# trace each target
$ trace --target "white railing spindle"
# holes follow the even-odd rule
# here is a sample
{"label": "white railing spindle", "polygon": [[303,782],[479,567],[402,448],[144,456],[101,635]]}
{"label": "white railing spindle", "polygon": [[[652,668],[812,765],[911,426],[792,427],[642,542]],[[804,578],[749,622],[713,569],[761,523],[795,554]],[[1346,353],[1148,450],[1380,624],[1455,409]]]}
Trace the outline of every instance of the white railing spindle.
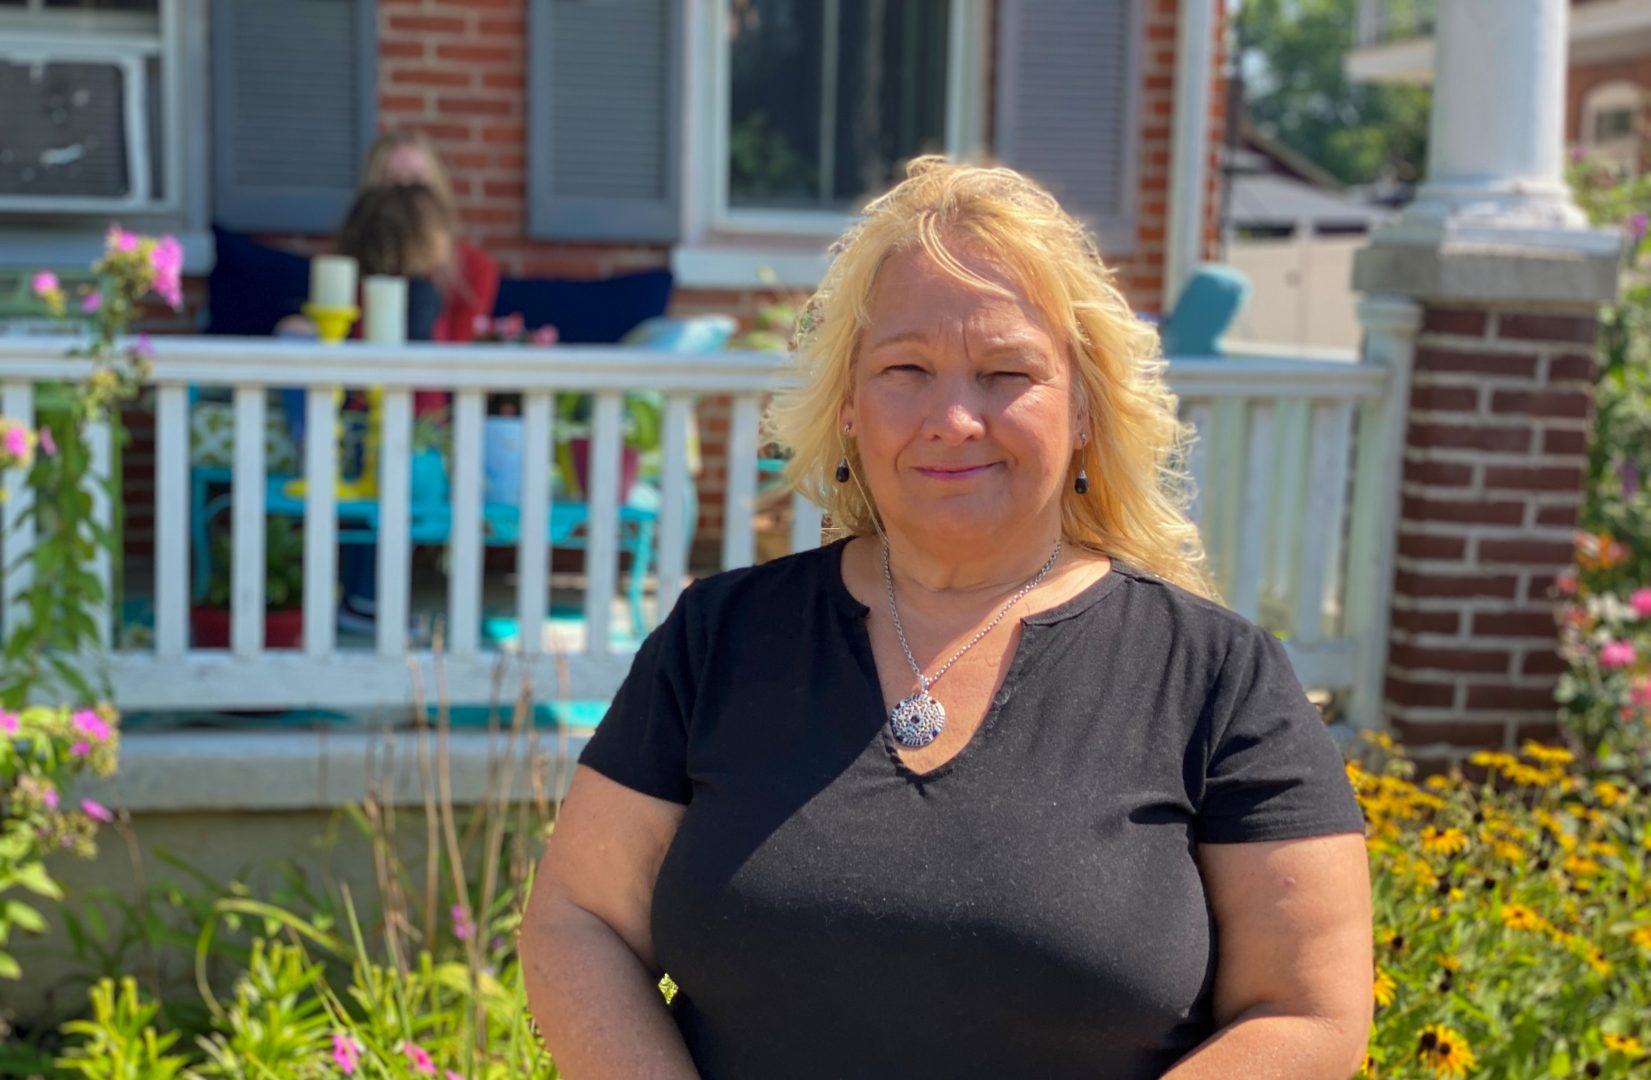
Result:
{"label": "white railing spindle", "polygon": [[[688,486],[691,482],[686,453],[667,452],[662,455],[660,506],[657,536],[657,620],[661,622],[672,609],[682,589],[687,567],[689,524],[687,520]],[[684,394],[667,397],[663,431],[663,445],[670,448],[687,447],[692,400]]]}
{"label": "white railing spindle", "polygon": [[188,648],[187,611],[190,598],[189,565],[190,507],[188,390],[180,384],[161,385],[156,393],[155,506],[155,639],[158,656],[180,658]]}
{"label": "white railing spindle", "polygon": [[1338,568],[1345,521],[1346,482],[1353,406],[1345,402],[1317,402],[1312,409],[1308,480],[1300,529],[1301,543],[1296,582],[1295,605],[1291,628],[1294,638],[1304,644],[1316,643],[1324,638],[1326,605]]}
{"label": "white railing spindle", "polygon": [[587,525],[585,618],[587,635],[586,649],[589,654],[600,655],[611,651],[611,630],[612,608],[617,580],[619,488],[621,479],[622,399],[616,391],[596,394],[593,409],[586,500],[589,514]]}
{"label": "white railing spindle", "polygon": [[448,651],[459,657],[478,652],[481,614],[480,595],[482,563],[482,490],[484,394],[479,390],[462,390],[456,395],[454,416],[452,496],[447,637]]}
{"label": "white railing spindle", "polygon": [[1238,506],[1229,601],[1233,610],[1253,621],[1260,619],[1263,577],[1265,572],[1271,498],[1275,470],[1273,424],[1275,408],[1272,404],[1256,403],[1250,410],[1245,453],[1242,462],[1242,484]]}
{"label": "white railing spindle", "polygon": [[[3,482],[7,497],[0,505],[0,559],[0,607],[4,613],[3,629],[7,635],[22,621],[27,608],[18,595],[32,587],[34,579],[32,556],[36,535],[35,522],[27,513],[35,500],[26,469],[11,469],[4,473]],[[31,429],[35,426],[33,385],[31,381],[7,379],[0,394],[0,409],[7,419]]]}
{"label": "white railing spindle", "polygon": [[757,484],[757,458],[759,443],[760,407],[756,396],[747,394],[734,397],[728,441],[723,532],[723,569],[730,569],[752,565],[755,559],[755,541],[753,523]]}
{"label": "white railing spindle", "polygon": [[231,641],[234,654],[247,659],[263,651],[266,565],[265,508],[266,485],[265,462],[265,389],[257,386],[238,386],[234,392],[234,451],[232,481],[232,540]]}
{"label": "white railing spindle", "polygon": [[548,569],[551,554],[549,544],[549,473],[554,435],[553,426],[552,395],[546,391],[535,391],[524,396],[522,404],[523,435],[517,567],[518,582],[517,611],[519,649],[525,655],[537,655],[544,651],[545,623],[549,602]]}
{"label": "white railing spindle", "polygon": [[329,386],[312,386],[306,390],[305,440],[303,473],[305,481],[304,552],[304,650],[309,657],[325,657],[333,651],[336,641],[337,568],[337,542],[336,480],[338,469],[336,388]]}
{"label": "white railing spindle", "polygon": [[809,550],[820,546],[823,521],[823,510],[818,504],[799,493],[794,493],[791,502],[792,514],[791,549],[793,553]]}
{"label": "white railing spindle", "polygon": [[1211,408],[1208,403],[1198,402],[1189,406],[1186,412],[1186,419],[1198,433],[1187,449],[1186,472],[1192,490],[1187,515],[1196,524],[1202,526],[1207,504],[1205,489],[1207,480],[1209,455],[1209,439],[1211,428]]}
{"label": "white railing spindle", "polygon": [[400,656],[406,651],[410,596],[410,466],[412,447],[412,398],[406,389],[385,389],[382,397],[378,487],[379,513],[375,599],[376,643],[380,656]]}
{"label": "white railing spindle", "polygon": [[[91,520],[108,536],[113,536],[114,520],[111,485],[113,476],[113,439],[111,421],[106,417],[88,424],[86,432],[90,463]],[[99,543],[93,558],[92,573],[100,584],[104,600],[93,616],[96,642],[107,649],[113,640],[114,614],[122,600],[115,594],[113,555],[107,543]]]}

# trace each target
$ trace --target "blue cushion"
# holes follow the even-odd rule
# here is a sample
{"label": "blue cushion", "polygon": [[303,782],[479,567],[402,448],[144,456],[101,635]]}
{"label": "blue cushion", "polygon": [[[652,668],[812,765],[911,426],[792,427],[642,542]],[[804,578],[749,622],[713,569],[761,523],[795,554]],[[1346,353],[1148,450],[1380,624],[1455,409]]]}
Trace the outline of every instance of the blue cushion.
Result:
{"label": "blue cushion", "polygon": [[1222,355],[1220,339],[1236,318],[1249,296],[1250,283],[1244,274],[1228,265],[1205,264],[1198,267],[1180,292],[1173,310],[1162,321],[1159,328],[1164,356],[1213,357]]}
{"label": "blue cushion", "polygon": [[508,278],[501,280],[494,311],[495,318],[520,313],[529,329],[551,324],[557,328],[559,341],[571,344],[614,343],[645,320],[665,314],[670,296],[673,275],[667,269],[586,281]]}
{"label": "blue cushion", "polygon": [[208,281],[208,334],[247,336],[269,336],[278,322],[288,315],[298,314],[309,293],[309,257],[261,244],[246,235],[214,226],[215,260]]}

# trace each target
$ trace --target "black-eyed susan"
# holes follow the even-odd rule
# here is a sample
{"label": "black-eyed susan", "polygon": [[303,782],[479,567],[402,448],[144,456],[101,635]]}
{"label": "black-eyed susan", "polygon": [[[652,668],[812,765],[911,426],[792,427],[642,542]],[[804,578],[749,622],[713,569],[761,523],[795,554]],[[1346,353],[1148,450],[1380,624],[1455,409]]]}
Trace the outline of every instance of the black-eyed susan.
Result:
{"label": "black-eyed susan", "polygon": [[1583,958],[1596,973],[1603,978],[1609,977],[1614,969],[1614,965],[1597,946],[1588,944],[1583,946],[1582,951]]}
{"label": "black-eyed susan", "polygon": [[1378,1007],[1385,1007],[1393,1003],[1396,992],[1396,982],[1389,973],[1379,967],[1375,971],[1373,990],[1374,1001]]}
{"label": "black-eyed susan", "polygon": [[1466,1040],[1455,1030],[1443,1025],[1429,1025],[1419,1034],[1417,1056],[1433,1073],[1435,1077],[1453,1079],[1466,1076],[1473,1069],[1475,1062],[1474,1054]]}
{"label": "black-eyed susan", "polygon": [[1533,740],[1526,740],[1521,747],[1521,755],[1544,766],[1562,766],[1570,764],[1574,761],[1574,755],[1566,748],[1539,743]]}
{"label": "black-eyed susan", "polygon": [[1364,1056],[1361,1066],[1360,1071],[1357,1076],[1366,1080],[1376,1080],[1377,1076],[1377,1068],[1375,1060],[1371,1054],[1367,1052]]}
{"label": "black-eyed susan", "polygon": [[1622,801],[1625,795],[1623,789],[1608,781],[1601,780],[1594,783],[1592,790],[1596,798],[1602,806],[1609,808],[1615,806]]}
{"label": "black-eyed susan", "polygon": [[1651,955],[1651,925],[1645,925],[1634,928],[1629,934],[1630,943],[1648,955]]}
{"label": "black-eyed susan", "polygon": [[1538,932],[1547,929],[1549,925],[1546,919],[1536,911],[1528,906],[1517,904],[1503,905],[1501,912],[1501,919],[1505,927],[1515,930]]}
{"label": "black-eyed susan", "polygon": [[1576,877],[1583,878],[1597,876],[1601,871],[1600,863],[1591,858],[1574,854],[1567,857],[1562,865],[1565,871]]}
{"label": "black-eyed susan", "polygon": [[1460,828],[1450,827],[1441,830],[1433,826],[1427,826],[1421,832],[1421,843],[1423,850],[1428,853],[1449,856],[1459,854],[1467,849],[1470,841],[1467,835]]}
{"label": "black-eyed susan", "polygon": [[1602,1040],[1607,1049],[1631,1058],[1637,1058],[1643,1056],[1646,1052],[1645,1047],[1638,1038],[1611,1033],[1607,1033],[1602,1036]]}

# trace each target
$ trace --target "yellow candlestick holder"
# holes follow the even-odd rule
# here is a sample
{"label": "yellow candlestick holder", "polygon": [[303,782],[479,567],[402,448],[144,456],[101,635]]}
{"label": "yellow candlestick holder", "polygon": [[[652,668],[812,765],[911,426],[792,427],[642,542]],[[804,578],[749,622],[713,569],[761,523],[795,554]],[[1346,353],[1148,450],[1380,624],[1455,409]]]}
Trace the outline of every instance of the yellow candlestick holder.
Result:
{"label": "yellow candlestick holder", "polygon": [[[366,429],[363,436],[362,469],[356,480],[350,482],[344,478],[342,459],[338,465],[339,472],[336,478],[335,499],[339,501],[357,501],[376,500],[379,492],[378,476],[380,431],[382,416],[383,392],[382,388],[369,388],[366,392],[368,407]],[[335,389],[335,403],[338,407],[335,431],[338,440],[342,445],[344,433],[342,407],[345,397],[344,389]],[[302,498],[306,491],[306,483],[302,478],[286,483],[284,490],[289,497]]]}
{"label": "yellow candlestick holder", "polygon": [[339,344],[347,338],[351,329],[360,316],[360,309],[354,306],[342,307],[319,306],[312,303],[303,305],[301,311],[316,327],[319,340],[326,344]]}

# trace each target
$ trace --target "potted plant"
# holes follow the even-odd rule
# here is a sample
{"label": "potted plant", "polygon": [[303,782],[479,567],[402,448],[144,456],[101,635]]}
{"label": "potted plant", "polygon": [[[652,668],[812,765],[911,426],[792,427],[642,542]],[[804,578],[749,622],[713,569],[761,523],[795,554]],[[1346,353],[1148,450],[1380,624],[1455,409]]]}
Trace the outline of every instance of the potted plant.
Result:
{"label": "potted plant", "polygon": [[[657,391],[636,391],[624,394],[619,498],[623,501],[629,494],[639,475],[643,456],[658,449],[662,438],[664,395]],[[591,447],[591,399],[588,395],[564,394],[556,398],[558,462],[565,479],[581,493],[587,493]]]}
{"label": "potted plant", "polygon": [[[267,648],[300,648],[303,635],[303,532],[298,522],[288,517],[269,517],[266,522],[265,549],[266,560],[264,641]],[[193,642],[195,648],[228,648],[231,636],[230,593],[233,560],[229,533],[221,532],[213,537],[212,571],[205,596],[191,611]]]}

